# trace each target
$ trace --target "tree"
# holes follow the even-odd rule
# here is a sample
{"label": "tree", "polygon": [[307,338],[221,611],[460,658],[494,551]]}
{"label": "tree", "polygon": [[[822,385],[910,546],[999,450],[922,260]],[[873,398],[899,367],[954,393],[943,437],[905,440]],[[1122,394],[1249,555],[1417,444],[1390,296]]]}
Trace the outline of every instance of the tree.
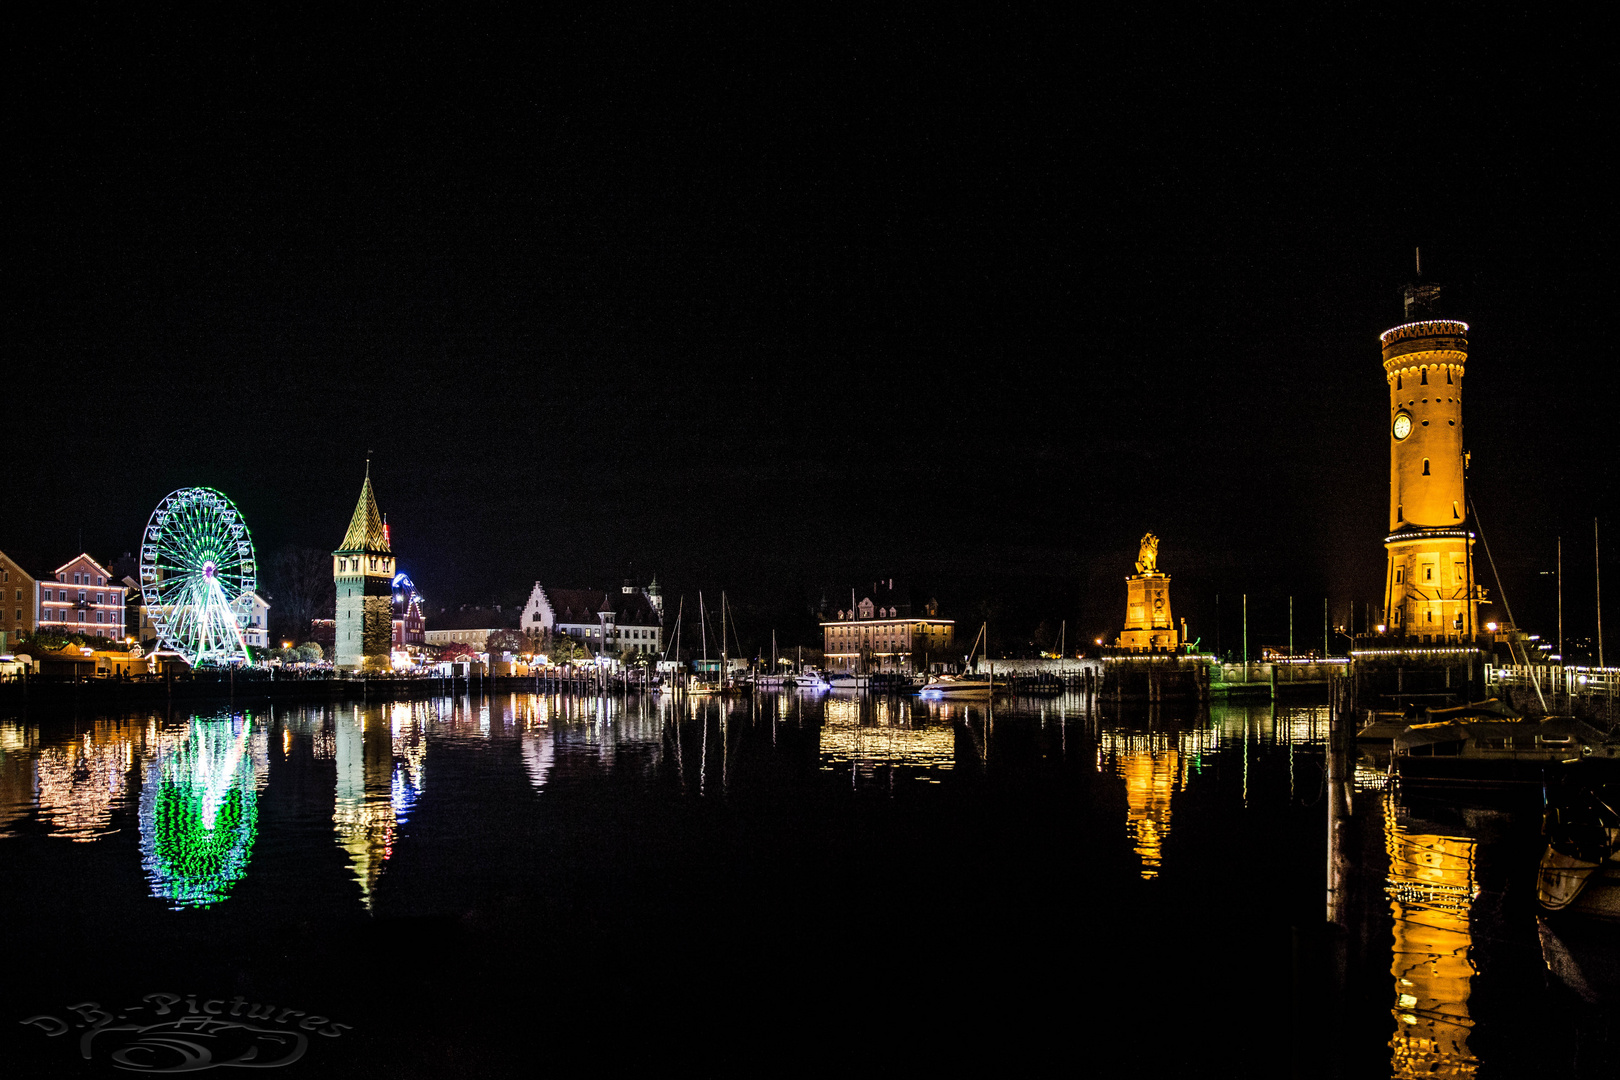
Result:
{"label": "tree", "polygon": [[315,663],[321,661],[324,657],[323,649],[318,643],[306,642],[296,647],[292,652],[298,661],[306,663]]}
{"label": "tree", "polygon": [[490,633],[486,641],[485,651],[493,655],[498,652],[522,653],[529,650],[529,641],[520,631],[513,629],[496,629]]}
{"label": "tree", "polygon": [[279,640],[296,640],[309,635],[312,619],[335,617],[335,585],[330,554],[309,547],[289,546],[277,550],[264,565],[263,589],[273,601],[270,611],[271,636]]}
{"label": "tree", "polygon": [[582,651],[578,645],[570,636],[563,634],[555,634],[553,641],[551,651],[549,655],[553,664],[560,665],[569,663],[581,655]]}

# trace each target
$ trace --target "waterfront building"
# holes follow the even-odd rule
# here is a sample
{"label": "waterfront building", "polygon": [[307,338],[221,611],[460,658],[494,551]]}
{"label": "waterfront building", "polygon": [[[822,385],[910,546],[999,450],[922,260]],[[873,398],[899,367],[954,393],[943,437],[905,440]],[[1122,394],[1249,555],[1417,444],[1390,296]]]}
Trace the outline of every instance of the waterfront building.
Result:
{"label": "waterfront building", "polygon": [[615,655],[628,651],[636,654],[657,655],[663,652],[662,597],[656,578],[644,589],[639,589],[627,578],[617,592],[588,589],[548,589],[536,580],[520,618],[520,629],[533,639],[539,640],[548,634],[569,636],[595,653]]}
{"label": "waterfront building", "polygon": [[392,597],[393,647],[397,650],[419,646],[425,643],[425,620],[423,600],[408,575],[401,572],[395,575],[392,583],[393,593]]}
{"label": "waterfront building", "polygon": [[243,593],[232,607],[240,614],[245,614],[247,617],[241,628],[245,644],[251,648],[258,649],[264,648],[268,645],[267,629],[268,611],[271,605],[256,592],[251,590]]}
{"label": "waterfront building", "polygon": [[0,653],[12,648],[20,636],[33,633],[38,615],[37,580],[15,559],[0,550]]}
{"label": "waterfront building", "polygon": [[386,668],[391,660],[392,619],[392,583],[395,572],[395,561],[384,521],[379,511],[369,477],[369,460],[360,496],[340,548],[333,552],[333,569],[336,588],[335,665],[340,670],[358,670],[363,667]]}
{"label": "waterfront building", "polygon": [[1468,323],[1440,317],[1436,310],[1440,287],[1419,281],[1404,290],[1406,321],[1384,332],[1380,337],[1389,411],[1390,483],[1384,608],[1387,631],[1426,644],[1466,641],[1478,636],[1477,613],[1485,592],[1477,584],[1465,483],[1468,455],[1464,448],[1461,397],[1468,350]]}
{"label": "waterfront building", "polygon": [[856,599],[853,590],[851,607],[837,610],[834,617],[822,620],[824,661],[827,671],[858,672],[910,672],[926,669],[929,663],[945,659],[954,641],[954,620],[939,617],[936,602],[928,601],[921,617],[913,616],[911,603],[900,598],[891,579],[874,583],[871,593]]}
{"label": "waterfront building", "polygon": [[1175,651],[1180,643],[1180,636],[1174,625],[1169,594],[1170,576],[1157,569],[1158,538],[1149,531],[1141,540],[1136,565],[1137,573],[1127,577],[1127,609],[1124,627],[1116,642],[1117,647],[1133,652]]}
{"label": "waterfront building", "polygon": [[439,646],[453,644],[466,644],[479,653],[486,651],[489,636],[499,630],[517,630],[517,611],[498,605],[488,607],[463,605],[457,610],[442,610],[434,616],[432,628],[424,630],[423,636],[426,644]]}
{"label": "waterfront building", "polygon": [[115,581],[108,569],[86,554],[81,553],[38,580],[37,624],[39,628],[110,638],[122,638],[125,633],[125,590],[123,585]]}

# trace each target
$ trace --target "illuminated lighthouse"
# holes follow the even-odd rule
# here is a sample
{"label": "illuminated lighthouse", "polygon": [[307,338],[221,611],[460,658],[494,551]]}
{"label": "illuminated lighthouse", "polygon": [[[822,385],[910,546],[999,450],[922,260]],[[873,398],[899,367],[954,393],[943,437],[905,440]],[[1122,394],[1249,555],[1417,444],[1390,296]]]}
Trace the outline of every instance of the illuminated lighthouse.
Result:
{"label": "illuminated lighthouse", "polygon": [[1382,358],[1389,396],[1390,494],[1384,610],[1389,631],[1421,644],[1468,641],[1478,633],[1477,610],[1481,599],[1472,554],[1473,539],[1464,487],[1467,456],[1463,443],[1462,392],[1468,349],[1468,323],[1438,316],[1439,286],[1419,281],[1404,289],[1406,321],[1381,334]]}

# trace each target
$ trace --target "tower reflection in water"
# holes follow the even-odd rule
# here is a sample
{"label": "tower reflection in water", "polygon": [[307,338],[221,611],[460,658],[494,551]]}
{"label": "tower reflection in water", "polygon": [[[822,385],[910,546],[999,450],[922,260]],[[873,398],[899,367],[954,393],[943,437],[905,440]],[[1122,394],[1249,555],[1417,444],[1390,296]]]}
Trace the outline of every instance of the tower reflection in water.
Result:
{"label": "tower reflection in water", "polygon": [[334,719],[332,751],[336,767],[336,778],[333,823],[339,846],[348,854],[353,877],[360,887],[363,904],[371,910],[383,868],[393,853],[399,828],[407,819],[423,789],[426,743],[418,711],[429,706],[398,703],[388,706],[339,708]]}
{"label": "tower reflection in water", "polygon": [[1392,1073],[1395,1077],[1473,1077],[1479,1064],[1467,1045],[1473,1024],[1468,1005],[1475,965],[1471,957],[1470,912],[1478,891],[1475,869],[1475,840],[1409,832],[1397,822],[1394,796],[1387,796],[1385,808],[1385,840],[1390,866],[1387,887],[1393,920],[1394,1033],[1390,1041]]}
{"label": "tower reflection in water", "polygon": [[268,779],[267,726],[246,713],[191,719],[182,729],[151,734],[139,813],[142,860],[153,896],[167,900],[173,908],[205,907],[225,899],[231,889],[245,874],[257,834],[258,798]]}
{"label": "tower reflection in water", "polygon": [[1211,728],[1200,727],[1181,731],[1136,732],[1114,728],[1102,729],[1098,745],[1098,771],[1117,775],[1124,781],[1127,807],[1126,828],[1134,849],[1141,860],[1141,876],[1145,881],[1157,877],[1163,865],[1164,847],[1171,825],[1172,795],[1185,790],[1190,772],[1200,766],[1204,758],[1218,750],[1219,733]]}

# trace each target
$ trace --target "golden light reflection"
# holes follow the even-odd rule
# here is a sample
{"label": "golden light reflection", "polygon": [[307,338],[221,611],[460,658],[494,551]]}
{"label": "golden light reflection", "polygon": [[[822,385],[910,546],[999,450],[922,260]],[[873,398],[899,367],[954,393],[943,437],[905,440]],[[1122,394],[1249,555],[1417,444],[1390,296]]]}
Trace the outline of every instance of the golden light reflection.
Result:
{"label": "golden light reflection", "polygon": [[1189,756],[1180,744],[1195,733],[1138,733],[1110,731],[1099,746],[1099,768],[1108,768],[1124,780],[1127,808],[1127,831],[1142,862],[1141,875],[1145,881],[1157,877],[1162,866],[1164,844],[1170,830],[1172,794],[1185,788]]}
{"label": "golden light reflection", "polygon": [[1387,887],[1394,927],[1391,973],[1394,979],[1394,1033],[1390,1041],[1393,1077],[1473,1077],[1479,1064],[1467,1045],[1473,1023],[1467,1005],[1476,968],[1471,958],[1470,910],[1479,888],[1475,874],[1475,840],[1408,832],[1398,823],[1393,796],[1385,804],[1385,838],[1390,867]]}
{"label": "golden light reflection", "polygon": [[27,817],[34,805],[35,782],[32,755],[38,729],[13,722],[0,723],[0,839],[14,834],[10,827],[14,823]]}
{"label": "golden light reflection", "polygon": [[[339,845],[349,856],[352,875],[360,887],[364,905],[370,910],[385,862],[392,856],[402,809],[396,805],[395,740],[404,740],[402,748],[409,752],[412,734],[420,741],[420,731],[408,712],[400,718],[401,729],[396,735],[393,712],[351,707],[337,710],[333,735],[336,770],[334,825]],[[402,789],[411,775],[419,785],[425,748],[423,744],[414,763],[407,761]],[[406,810],[414,799],[414,786],[400,800]]]}
{"label": "golden light reflection", "polygon": [[135,759],[138,728],[121,723],[103,722],[70,743],[41,748],[34,762],[36,796],[40,820],[52,829],[54,835],[78,842],[90,841],[117,831],[111,827],[112,814],[132,796],[128,777]]}
{"label": "golden light reflection", "polygon": [[836,764],[851,764],[858,779],[871,776],[878,767],[900,765],[922,770],[949,770],[955,766],[956,732],[949,720],[931,724],[926,714],[908,709],[903,701],[880,698],[828,698],[820,731],[819,752],[823,768],[831,768]]}

